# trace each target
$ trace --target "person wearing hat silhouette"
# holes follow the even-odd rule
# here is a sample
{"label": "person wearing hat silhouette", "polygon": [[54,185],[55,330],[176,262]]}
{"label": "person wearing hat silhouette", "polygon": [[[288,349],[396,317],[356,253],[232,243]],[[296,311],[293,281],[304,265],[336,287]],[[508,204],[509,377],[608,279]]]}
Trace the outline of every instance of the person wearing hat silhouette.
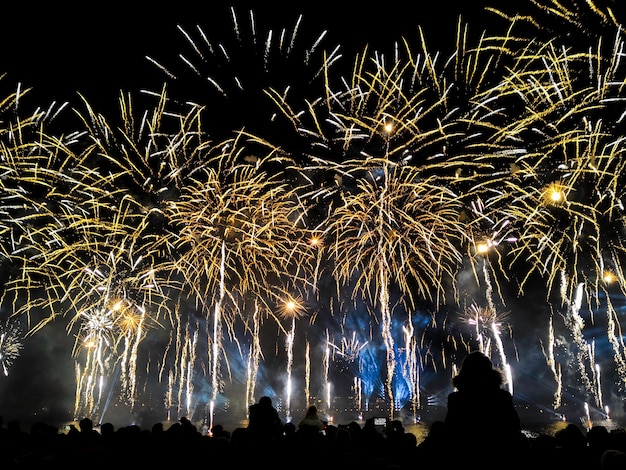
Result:
{"label": "person wearing hat silhouette", "polygon": [[464,464],[479,458],[482,468],[502,466],[502,458],[510,459],[515,455],[519,455],[523,441],[520,418],[514,406],[512,394],[502,387],[504,380],[503,374],[493,366],[491,359],[480,351],[472,351],[464,359],[459,372],[452,380],[452,384],[456,389],[447,396],[447,410],[445,418],[445,425],[447,436],[454,448],[459,450],[453,454],[459,465]]}

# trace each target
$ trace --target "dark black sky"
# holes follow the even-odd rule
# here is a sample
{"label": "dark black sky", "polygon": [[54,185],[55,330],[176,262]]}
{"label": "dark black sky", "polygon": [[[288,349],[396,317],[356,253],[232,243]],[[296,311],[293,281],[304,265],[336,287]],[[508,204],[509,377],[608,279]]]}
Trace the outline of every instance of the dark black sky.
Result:
{"label": "dark black sky", "polygon": [[7,74],[2,83],[2,90],[11,89],[19,82],[25,87],[32,87],[31,100],[44,107],[51,101],[74,101],[79,91],[97,108],[116,101],[120,90],[129,91],[158,87],[164,76],[146,59],[147,55],[171,63],[181,51],[185,43],[177,24],[190,31],[199,24],[212,40],[219,41],[220,36],[233,35],[229,8],[233,5],[243,23],[249,11],[253,11],[261,31],[293,27],[299,15],[303,15],[300,32],[315,36],[328,29],[328,42],[340,44],[343,51],[360,50],[367,44],[374,48],[389,44],[406,36],[417,36],[418,26],[423,26],[435,49],[440,41],[442,48],[453,45],[455,26],[460,13],[479,31],[492,15],[483,12],[485,4],[496,5],[503,1],[472,0],[461,2],[453,0],[402,2],[346,2],[326,0],[308,3],[274,1],[196,1],[183,0],[161,4],[137,2],[101,2],[76,6],[76,2],[13,2],[2,7],[4,19],[0,32],[0,71]]}

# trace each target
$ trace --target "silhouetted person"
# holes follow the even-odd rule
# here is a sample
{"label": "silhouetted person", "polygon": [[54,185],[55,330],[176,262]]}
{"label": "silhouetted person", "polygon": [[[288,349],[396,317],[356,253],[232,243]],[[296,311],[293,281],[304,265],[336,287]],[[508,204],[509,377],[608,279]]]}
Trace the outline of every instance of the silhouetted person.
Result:
{"label": "silhouetted person", "polygon": [[222,424],[215,424],[211,427],[210,432],[210,434],[212,438],[217,439],[215,440],[222,438],[227,440],[230,441],[230,432],[226,430]]}
{"label": "silhouetted person", "polygon": [[610,434],[608,428],[602,425],[595,425],[589,429],[586,434],[586,438],[588,445],[588,451],[591,462],[599,462],[603,453],[610,448]]}
{"label": "silhouetted person", "polygon": [[459,373],[451,381],[456,390],[448,395],[447,404],[447,413],[445,417],[445,430],[451,445],[450,457],[459,465],[466,465],[473,461],[480,462],[480,468],[490,468],[501,467],[503,463],[502,458],[510,461],[520,454],[523,438],[519,416],[514,407],[512,396],[508,390],[502,388],[503,376],[501,372],[493,367],[491,359],[477,350],[468,354],[464,359]]}
{"label": "silhouetted person", "polygon": [[601,470],[623,470],[626,466],[626,453],[616,449],[608,449],[602,454],[600,462],[600,466]]}
{"label": "silhouetted person", "polygon": [[92,451],[101,444],[101,436],[99,432],[94,428],[94,424],[92,420],[87,417],[83,417],[78,423],[80,431],[79,437],[80,441],[80,446],[85,450]]}
{"label": "silhouetted person", "polygon": [[161,437],[164,432],[164,426],[162,422],[156,422],[152,425],[151,430],[152,434],[156,436]]}
{"label": "silhouetted person", "polygon": [[360,436],[361,448],[365,456],[366,461],[373,462],[375,458],[380,458],[383,454],[385,441],[385,437],[381,430],[377,428],[374,417],[370,417],[365,422],[362,428]]}
{"label": "silhouetted person", "polygon": [[558,462],[565,467],[573,468],[571,467],[590,468],[589,461],[591,452],[587,444],[587,438],[582,428],[573,423],[568,423],[564,428],[560,429],[555,433],[556,447],[556,453]]}
{"label": "silhouetted person", "polygon": [[81,432],[91,434],[94,429],[93,421],[89,418],[85,417],[79,421],[79,427]]}
{"label": "silhouetted person", "polygon": [[103,437],[107,438],[111,438],[115,431],[115,428],[113,424],[109,422],[106,422],[101,424],[100,428],[100,432]]}
{"label": "silhouetted person", "polygon": [[247,429],[254,435],[253,440],[277,440],[282,437],[283,427],[283,423],[269,396],[262,396],[257,403],[250,405],[249,410],[248,424]]}
{"label": "silhouetted person", "polygon": [[428,433],[424,439],[417,445],[416,455],[419,460],[431,462],[445,454],[445,451],[449,445],[444,421],[440,420],[436,420],[431,423]]}
{"label": "silhouetted person", "polygon": [[298,422],[297,426],[298,432],[307,434],[308,435],[319,435],[325,426],[324,422],[319,418],[318,411],[316,405],[310,405],[307,409],[304,417]]}

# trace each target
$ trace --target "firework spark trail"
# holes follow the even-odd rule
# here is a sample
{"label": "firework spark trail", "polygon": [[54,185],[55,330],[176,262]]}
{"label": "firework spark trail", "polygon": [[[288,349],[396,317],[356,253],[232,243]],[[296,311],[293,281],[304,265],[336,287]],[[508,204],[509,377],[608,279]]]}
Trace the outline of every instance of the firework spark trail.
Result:
{"label": "firework spark trail", "polygon": [[167,386],[164,399],[164,405],[167,412],[167,420],[170,421],[171,419],[171,411],[173,404],[173,394],[174,380],[175,380],[173,371],[169,369],[167,380]]}
{"label": "firework spark trail", "polygon": [[15,360],[20,356],[23,345],[21,341],[22,337],[22,329],[17,321],[11,321],[7,320],[4,324],[0,324],[0,362],[4,375],[8,377],[9,371]]}
{"label": "firework spark trail", "polygon": [[[370,178],[360,180],[361,192],[354,195],[345,195],[345,205],[337,207],[324,228],[325,237],[332,246],[332,255],[335,259],[335,276],[343,284],[348,284],[356,276],[355,284],[362,295],[372,300],[379,310],[381,316],[382,334],[387,349],[388,385],[387,400],[393,396],[391,383],[395,369],[393,338],[390,330],[392,318],[387,290],[391,281],[400,285],[403,291],[412,299],[415,294],[411,288],[409,279],[426,279],[425,270],[441,269],[441,257],[455,257],[455,248],[445,250],[451,229],[447,213],[454,214],[454,203],[449,199],[437,199],[437,189],[427,184],[421,185],[417,172],[413,173],[410,167],[395,167],[380,184],[375,177],[381,167],[373,166]],[[439,213],[425,209],[431,203]],[[442,279],[441,275],[434,274],[429,279]],[[434,258],[438,260],[433,265],[427,261]],[[430,292],[423,291],[423,296],[430,297]],[[441,229],[441,240],[437,238]],[[379,161],[371,161],[375,165]],[[384,160],[379,163],[384,166]]]}
{"label": "firework spark trail", "polygon": [[161,370],[159,376],[159,380],[162,380],[163,371],[167,370],[167,385],[164,398],[164,403],[168,418],[168,420],[171,419],[171,415],[175,394],[174,389],[176,377],[178,376],[176,368],[178,367],[178,360],[174,360],[174,370],[167,359],[169,351],[173,348],[177,356],[179,351],[180,351],[179,344],[183,336],[182,333],[182,326],[179,319],[179,321],[175,322],[174,327],[170,331],[168,343],[164,350]]}
{"label": "firework spark trail", "polygon": [[602,409],[603,405],[601,397],[601,393],[599,372],[599,368],[596,362],[596,348],[595,339],[592,339],[590,343],[588,343],[588,352],[590,376],[590,380],[594,389],[595,394],[594,396],[595,400],[595,404],[597,408]]}
{"label": "firework spark trail", "polygon": [[561,369],[560,364],[557,365],[554,352],[555,345],[553,319],[553,315],[551,312],[548,328],[548,342],[547,349],[542,345],[542,350],[547,363],[555,379],[556,384],[556,388],[554,392],[553,409],[557,410],[561,407],[562,393],[563,391]]}
{"label": "firework spark trail", "polygon": [[[607,312],[607,329],[609,342],[613,348],[614,358],[618,375],[620,381],[619,388],[622,389],[626,388],[626,363],[625,354],[626,346],[624,345],[623,336],[619,327],[618,316],[608,295],[607,296],[608,305]],[[616,334],[616,330],[618,330],[618,334]]]}
{"label": "firework spark trail", "polygon": [[602,389],[601,377],[600,370],[600,366],[599,364],[595,364],[596,387],[597,391],[597,402],[599,406],[600,409],[604,409],[604,403]]}
{"label": "firework spark trail", "polygon": [[[354,396],[354,403],[356,407],[356,409],[361,410],[362,410],[362,393],[359,376],[358,378],[356,375],[353,379],[352,389]],[[360,419],[363,415],[359,415]]]}
{"label": "firework spark trail", "polygon": [[414,334],[414,330],[411,319],[410,315],[403,329],[405,339],[404,346],[406,358],[404,375],[406,377],[410,387],[410,397],[412,409],[414,417],[417,417],[417,412],[421,407],[421,401],[419,377],[419,364],[417,359],[419,355],[417,348],[417,343]]}
{"label": "firework spark trail", "polygon": [[225,243],[222,241],[220,255],[220,262],[219,295],[215,303],[213,315],[213,322],[212,361],[211,373],[212,385],[212,396],[211,401],[213,407],[216,402],[220,390],[220,383],[219,368],[221,355],[222,335],[222,307],[225,297],[225,272],[226,252]]}
{"label": "firework spark trail", "polygon": [[[82,395],[80,401],[85,407],[86,416],[92,416],[98,411],[101,395],[102,378],[109,373],[110,363],[108,351],[115,342],[113,312],[106,309],[97,309],[83,312],[84,321],[82,328],[83,333],[80,346],[86,351],[85,365],[79,382],[85,385],[83,389],[77,391],[77,395]],[[77,404],[76,409],[80,414],[83,411]]]}
{"label": "firework spark trail", "polygon": [[128,375],[132,378],[128,387],[130,396],[131,408],[134,408],[137,394],[136,393],[137,365],[137,357],[140,344],[145,335],[145,331],[143,329],[143,325],[146,319],[147,315],[145,311],[140,314],[140,318],[135,330],[127,329],[127,336],[133,339],[132,344],[130,344],[128,348],[130,352],[129,362],[130,364]]}
{"label": "firework spark trail", "polygon": [[[607,260],[617,260],[614,230],[616,219],[624,211],[620,193],[614,189],[621,184],[619,177],[624,160],[615,156],[624,146],[617,126],[604,126],[608,115],[616,114],[616,121],[621,122],[617,86],[624,74],[620,59],[623,49],[622,31],[614,36],[613,50],[605,57],[602,40],[585,50],[561,44],[563,36],[545,41],[530,42],[510,75],[499,90],[502,96],[507,96],[506,87],[522,98],[531,112],[502,128],[502,141],[522,142],[514,167],[517,177],[533,184],[518,187],[519,196],[509,204],[496,204],[506,208],[507,217],[520,228],[517,247],[511,251],[514,266],[519,259],[525,264],[532,259],[526,279],[531,279],[532,270],[546,276],[548,292],[561,277],[562,299],[576,297],[583,281],[597,295]],[[568,302],[568,324],[579,348],[578,362],[586,361],[587,349],[581,331],[584,326],[576,308]],[[579,365],[586,391],[598,398],[583,365]],[[539,137],[533,146],[523,146],[529,141],[518,137],[534,133]],[[569,18],[580,18],[577,12],[568,12]],[[576,28],[584,28],[582,21]],[[551,122],[547,128],[543,122]]]}
{"label": "firework spark trail", "polygon": [[287,349],[287,359],[286,370],[287,374],[286,393],[286,417],[287,421],[291,421],[291,409],[292,387],[292,378],[293,356],[293,350],[295,335],[295,318],[292,318],[292,325],[287,335],[286,343]]}
{"label": "firework spark trail", "polygon": [[[176,62],[182,62],[183,68],[163,65],[163,61],[150,57],[146,59],[166,75],[170,89],[179,88],[176,101],[184,108],[190,102],[200,103],[204,106],[224,105],[228,119],[221,113],[208,116],[211,133],[230,132],[239,129],[244,129],[267,138],[269,124],[275,120],[276,115],[266,94],[269,89],[276,90],[283,98],[288,94],[303,100],[318,96],[320,88],[317,84],[332,65],[341,58],[339,45],[328,46],[325,41],[327,31],[322,31],[312,43],[301,46],[299,30],[303,19],[301,14],[291,28],[281,27],[279,32],[271,29],[265,32],[260,31],[253,11],[248,11],[249,23],[243,26],[235,9],[231,8],[231,18],[234,36],[215,39],[208,36],[202,26],[196,24],[195,31],[189,32],[179,25],[178,30],[183,34],[185,50],[190,48],[190,55],[184,52],[178,55]],[[189,91],[194,88],[202,90],[200,96],[189,96]],[[278,135],[284,138],[284,129],[277,128]],[[145,89],[147,95],[158,94]],[[252,108],[256,109],[255,114],[247,111]],[[266,40],[258,40],[263,35]],[[200,84],[190,88],[190,84]]]}
{"label": "firework spark trail", "polygon": [[248,368],[246,386],[246,395],[245,400],[246,408],[255,402],[255,394],[256,382],[259,366],[259,361],[262,354],[259,335],[260,331],[259,306],[258,300],[254,302],[254,311],[252,320],[253,324],[252,333],[252,342],[250,346],[250,351],[248,359]]}
{"label": "firework spark trail", "polygon": [[500,355],[501,363],[502,361],[501,367],[505,376],[509,392],[513,395],[513,383],[510,365],[507,361],[505,353],[504,346],[502,341],[498,323],[492,321],[491,325],[491,329],[493,334],[497,349]]}
{"label": "firework spark trail", "polygon": [[[591,364],[593,359],[589,355],[589,349],[588,344],[582,333],[584,326],[584,320],[580,315],[580,311],[583,294],[583,286],[582,282],[578,287],[575,298],[571,300],[567,299],[563,299],[567,307],[567,311],[566,324],[570,329],[574,342],[577,347],[576,355],[579,372],[585,391],[593,397],[597,402],[597,395],[595,386],[594,386],[587,370],[587,363]],[[563,294],[565,289],[563,288]]]}
{"label": "firework spark trail", "polygon": [[493,321],[489,324],[495,344],[500,357],[501,368],[505,376],[509,392],[513,395],[513,379],[510,365],[507,358],[505,349],[502,341],[500,329],[501,323],[497,321],[496,322],[497,314],[494,313],[497,312],[492,296],[493,288],[486,264],[485,264],[483,269],[486,286],[486,297],[488,305],[488,309],[494,312]]}
{"label": "firework spark trail", "polygon": [[304,389],[305,397],[305,402],[304,402],[307,407],[311,404],[310,391],[310,379],[311,369],[310,348],[310,344],[307,339],[305,349],[305,385]]}
{"label": "firework spark trail", "polygon": [[[253,370],[253,362],[254,346],[252,343],[249,347],[249,350],[246,365],[246,380],[245,401],[246,407],[249,407],[254,396],[252,375],[256,373]],[[248,413],[246,410],[246,418],[248,418]],[[256,377],[256,375],[253,376]]]}
{"label": "firework spark trail", "polygon": [[192,411],[191,404],[193,389],[194,367],[198,337],[197,328],[190,332],[190,326],[186,325],[184,336],[181,340],[182,345],[177,350],[177,369],[178,373],[173,375],[176,379],[175,387],[176,395],[176,407],[177,417],[189,416]]}
{"label": "firework spark trail", "polygon": [[328,329],[326,332],[326,339],[323,359],[322,370],[322,382],[326,395],[326,401],[328,413],[329,416],[332,409],[332,404],[330,398],[330,383],[329,379],[330,357],[330,353],[331,349],[330,344],[330,339]]}
{"label": "firework spark trail", "polygon": [[510,365],[508,363],[500,329],[503,321],[505,320],[505,315],[499,315],[493,304],[488,307],[480,307],[473,303],[464,313],[464,320],[470,325],[474,326],[475,338],[479,345],[479,349],[485,354],[490,355],[493,342],[500,358],[500,368],[505,376],[507,386],[510,392],[513,393],[513,382]]}
{"label": "firework spark trail", "polygon": [[[225,321],[231,331],[234,316],[224,309],[227,300],[229,306],[236,305],[237,299],[251,296],[268,314],[272,315],[272,304],[278,300],[272,294],[284,279],[285,290],[307,277],[303,271],[310,250],[304,236],[297,236],[300,205],[284,184],[276,184],[276,179],[260,170],[263,162],[257,160],[255,165],[233,163],[243,150],[234,140],[231,147],[225,146],[231,154],[220,154],[218,164],[224,168],[216,170],[205,168],[196,176],[181,200],[170,206],[172,222],[182,227],[177,244],[183,253],[176,264],[201,304],[208,307],[213,303],[213,320],[216,327]],[[214,400],[219,390],[219,361],[228,360],[221,347],[221,334],[214,328],[212,377]],[[198,285],[198,275],[203,280]],[[269,282],[276,284],[270,289]],[[215,292],[223,293],[216,297]]]}
{"label": "firework spark trail", "polygon": [[[187,364],[185,383],[185,399],[184,403],[186,407],[186,411],[185,416],[192,416],[193,412],[193,397],[195,368],[194,368],[196,357],[198,338],[198,331],[196,328],[191,339],[190,337],[188,347],[189,353],[189,357]],[[211,419],[211,425],[213,422]]]}
{"label": "firework spark trail", "polygon": [[[111,354],[111,358],[95,360],[86,356],[86,367],[81,369],[81,374],[95,374],[89,379],[77,379],[87,394],[96,393],[95,384],[103,386],[107,371],[112,371],[117,360],[122,359],[121,381],[123,393],[130,392],[129,401],[134,404],[137,349],[146,329],[164,312],[168,312],[168,302],[175,297],[169,289],[174,287],[160,253],[162,238],[156,237],[149,220],[155,213],[139,203],[126,190],[135,195],[139,186],[150,194],[158,194],[160,190],[144,183],[159,180],[152,172],[148,160],[165,145],[165,152],[172,158],[180,148],[177,134],[159,141],[158,133],[149,134],[141,128],[148,125],[143,120],[137,130],[129,101],[121,100],[121,111],[126,125],[123,130],[112,130],[105,119],[88,106],[84,121],[90,139],[82,154],[76,154],[61,141],[50,139],[41,145],[53,152],[44,169],[22,172],[24,176],[49,187],[47,194],[47,206],[60,208],[53,219],[41,212],[36,238],[36,253],[25,268],[26,277],[16,279],[11,287],[17,293],[36,279],[41,279],[49,286],[43,299],[22,304],[24,309],[32,310],[38,306],[50,309],[53,313],[39,321],[31,332],[35,332],[61,312],[70,316],[70,326],[81,323],[83,312],[101,309],[114,311],[114,328],[121,333],[108,343],[107,348],[97,347],[98,354]],[[99,401],[95,395],[84,400],[89,414],[94,412]],[[152,116],[151,129],[156,132],[164,110],[158,109]],[[108,163],[108,172],[100,173],[94,162]],[[140,153],[141,144],[145,144],[145,154]],[[135,177],[137,186],[127,184]],[[144,315],[148,310],[152,316],[148,320]],[[28,173],[38,171],[32,179]],[[81,348],[75,348],[75,353],[80,354]]]}
{"label": "firework spark trail", "polygon": [[79,363],[75,360],[75,372],[76,382],[74,403],[73,416],[79,416],[78,412],[82,402],[81,390],[83,389],[81,367]]}
{"label": "firework spark trail", "polygon": [[391,332],[392,322],[392,317],[389,304],[388,281],[384,276],[386,269],[380,269],[379,272],[382,279],[379,282],[379,296],[381,319],[381,332],[385,346],[386,354],[386,368],[387,372],[386,387],[386,399],[389,403],[390,419],[393,419],[395,409],[395,405],[393,389],[393,381],[396,367],[396,362],[393,336]]}

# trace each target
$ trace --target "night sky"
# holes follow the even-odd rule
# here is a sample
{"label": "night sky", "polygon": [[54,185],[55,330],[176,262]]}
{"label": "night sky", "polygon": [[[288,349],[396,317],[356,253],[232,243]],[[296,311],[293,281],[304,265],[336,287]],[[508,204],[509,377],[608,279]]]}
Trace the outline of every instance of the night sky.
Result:
{"label": "night sky", "polygon": [[144,6],[138,7],[122,2],[108,2],[93,8],[78,7],[72,2],[43,2],[25,8],[16,1],[3,7],[8,26],[1,29],[3,71],[7,73],[4,83],[20,82],[26,87],[33,87],[40,106],[51,100],[75,102],[77,92],[83,93],[97,109],[108,109],[110,103],[116,101],[120,90],[129,91],[159,87],[164,77],[146,58],[147,55],[172,65],[186,43],[177,25],[191,32],[197,24],[217,43],[222,36],[226,39],[233,37],[230,9],[233,5],[244,26],[248,12],[253,10],[261,31],[293,27],[299,15],[303,15],[301,30],[303,35],[318,35],[327,30],[327,43],[339,43],[346,52],[360,52],[365,45],[372,47],[387,47],[404,36],[414,36],[421,25],[433,42],[440,42],[447,48],[452,47],[458,14],[471,23],[478,33],[492,15],[483,13],[486,2],[477,0],[459,3],[451,1],[429,2],[427,8],[420,8],[419,2],[411,5],[374,3],[369,6],[326,1],[307,3],[262,2],[207,2],[205,7],[200,2],[183,1],[164,7]]}

